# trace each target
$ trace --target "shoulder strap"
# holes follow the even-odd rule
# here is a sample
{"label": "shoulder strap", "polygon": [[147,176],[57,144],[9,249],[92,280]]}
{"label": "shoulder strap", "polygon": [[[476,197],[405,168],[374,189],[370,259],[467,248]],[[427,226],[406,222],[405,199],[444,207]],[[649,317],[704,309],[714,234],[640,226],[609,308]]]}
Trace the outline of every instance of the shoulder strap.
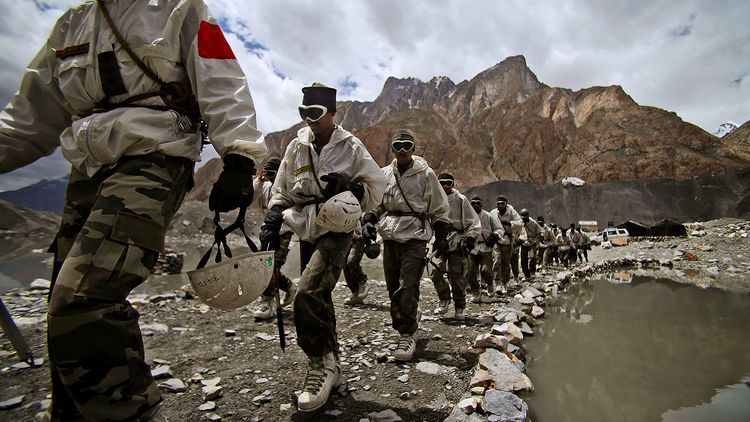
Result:
{"label": "shoulder strap", "polygon": [[245,239],[248,246],[252,252],[258,252],[257,246],[246,234],[244,226],[245,221],[246,207],[240,207],[238,216],[234,223],[223,229],[220,224],[220,213],[216,210],[214,219],[215,229],[214,238],[214,242],[202,257],[197,265],[196,269],[202,268],[207,264],[214,246],[218,246],[214,262],[218,263],[222,261],[222,249],[224,249],[224,253],[228,258],[232,258],[232,252],[228,245],[226,236],[238,228],[241,231]]}
{"label": "shoulder strap", "polygon": [[132,50],[130,46],[115,25],[107,9],[102,0],[96,0],[98,5],[102,12],[105,19],[117,40],[130,57],[143,72],[150,78],[161,85],[166,83],[158,77]]}

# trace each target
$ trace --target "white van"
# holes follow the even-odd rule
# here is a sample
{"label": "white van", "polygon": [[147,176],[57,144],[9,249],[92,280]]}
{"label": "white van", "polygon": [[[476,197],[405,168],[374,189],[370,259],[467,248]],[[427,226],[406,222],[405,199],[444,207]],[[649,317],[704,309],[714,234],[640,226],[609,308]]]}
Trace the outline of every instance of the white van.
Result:
{"label": "white van", "polygon": [[[629,241],[629,233],[627,229],[621,228],[609,227],[607,228],[591,238],[591,243],[595,245],[601,244],[604,241],[608,241],[612,242],[613,240],[617,241],[613,243],[622,243],[627,244]],[[619,239],[623,239],[618,242]]]}

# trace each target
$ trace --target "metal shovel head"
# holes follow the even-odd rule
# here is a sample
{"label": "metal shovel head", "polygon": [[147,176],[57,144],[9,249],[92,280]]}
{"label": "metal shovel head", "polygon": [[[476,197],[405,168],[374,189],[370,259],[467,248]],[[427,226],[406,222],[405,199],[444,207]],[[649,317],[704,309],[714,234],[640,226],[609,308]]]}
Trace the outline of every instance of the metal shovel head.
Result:
{"label": "metal shovel head", "polygon": [[267,287],[271,279],[274,266],[274,251],[267,251],[263,252],[251,253],[236,257],[198,269],[187,272],[188,277],[193,288],[202,301],[211,307],[218,309],[227,310],[235,309],[247,305],[260,296]]}

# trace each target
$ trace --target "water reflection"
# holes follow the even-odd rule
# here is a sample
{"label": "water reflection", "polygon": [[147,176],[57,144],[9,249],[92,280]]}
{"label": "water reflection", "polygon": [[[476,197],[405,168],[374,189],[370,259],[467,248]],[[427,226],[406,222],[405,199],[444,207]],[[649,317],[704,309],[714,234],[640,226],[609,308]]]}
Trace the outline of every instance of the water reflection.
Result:
{"label": "water reflection", "polygon": [[[605,278],[581,283],[572,287],[548,307],[547,316],[537,335],[526,342],[529,358],[528,374],[536,387],[536,392],[524,398],[530,405],[534,422],[565,421],[644,421],[661,420],[663,414],[671,409],[683,409],[709,402],[719,388],[735,384],[750,374],[750,354],[746,351],[750,340],[750,295],[733,294],[713,289],[701,289],[682,284],[634,274],[628,283],[611,283]],[[681,420],[702,420],[681,414]],[[745,393],[746,400],[750,402],[750,387]],[[750,415],[745,414],[742,421],[750,420]]]}

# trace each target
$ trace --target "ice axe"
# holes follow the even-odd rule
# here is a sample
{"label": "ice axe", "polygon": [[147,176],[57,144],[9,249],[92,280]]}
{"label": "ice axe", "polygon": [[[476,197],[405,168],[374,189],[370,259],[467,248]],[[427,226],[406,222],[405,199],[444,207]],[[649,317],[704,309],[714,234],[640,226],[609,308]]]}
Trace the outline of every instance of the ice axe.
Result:
{"label": "ice axe", "polygon": [[[447,273],[446,272],[439,268],[437,264],[433,261],[433,258],[437,255],[438,251],[437,250],[433,250],[431,254],[425,257],[426,264],[431,264],[434,268],[436,270],[443,274]],[[448,243],[459,233],[456,231],[454,231],[446,237],[446,242]]]}
{"label": "ice axe", "polygon": [[[283,316],[280,297],[280,290],[279,286],[280,270],[274,261],[274,267],[271,282],[273,284],[275,305],[276,305],[276,316],[280,347],[284,353],[285,351],[286,343]],[[267,250],[271,251],[269,243]]]}
{"label": "ice axe", "polygon": [[21,360],[27,363],[31,366],[35,366],[33,355],[29,347],[1,299],[0,300],[0,324],[3,330],[6,334]]}

